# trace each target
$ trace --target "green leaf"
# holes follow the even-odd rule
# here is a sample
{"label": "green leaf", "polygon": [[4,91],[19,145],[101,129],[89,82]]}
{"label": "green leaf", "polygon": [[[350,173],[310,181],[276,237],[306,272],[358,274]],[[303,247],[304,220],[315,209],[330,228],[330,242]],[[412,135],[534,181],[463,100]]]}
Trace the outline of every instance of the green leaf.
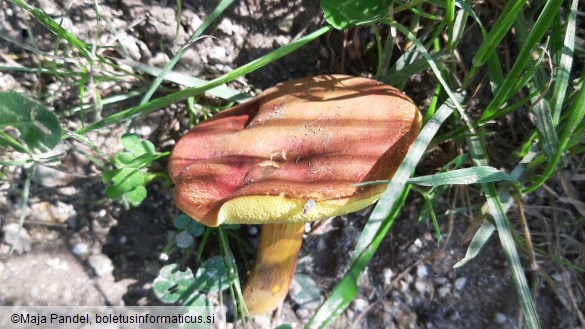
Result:
{"label": "green leaf", "polygon": [[155,294],[162,302],[170,304],[174,303],[180,300],[186,300],[190,298],[195,291],[194,287],[195,279],[191,270],[189,269],[183,272],[180,271],[178,264],[170,264],[161,268],[157,277],[153,282],[153,289]]}
{"label": "green leaf", "polygon": [[115,160],[114,165],[118,168],[122,168],[127,165],[131,164],[136,158],[136,156],[130,152],[121,152],[115,155]]}
{"label": "green leaf", "polygon": [[201,236],[205,230],[204,226],[190,217],[184,214],[180,214],[174,218],[174,225],[177,229],[182,230],[186,230],[195,237]]}
{"label": "green leaf", "polygon": [[337,29],[343,29],[347,27],[375,22],[376,21],[388,16],[390,4],[392,3],[392,0],[364,0],[360,1],[350,0],[321,0],[321,7],[324,12],[324,16],[328,23]]}
{"label": "green leaf", "polygon": [[[531,51],[540,41],[551,25],[551,23],[563,2],[559,0],[546,1],[545,5],[522,47],[514,64],[499,88],[482,114],[481,119],[492,117],[509,98],[510,91],[519,80],[524,69],[531,59]],[[496,50],[496,44],[487,45],[487,41],[482,46],[473,60],[474,66],[480,66],[485,55]],[[508,17],[511,13],[505,12],[504,16],[515,21],[516,17]],[[487,51],[481,56],[479,52],[483,47]],[[516,1],[519,5],[526,1]],[[502,39],[498,36],[497,43]],[[510,2],[506,8],[512,6]],[[490,38],[493,31],[497,28],[494,28],[490,34]],[[507,27],[510,22],[505,24]]]}
{"label": "green leaf", "polygon": [[30,149],[37,150],[44,152],[52,149],[60,142],[62,135],[62,131],[58,117],[43,105],[25,96],[15,92],[0,92],[0,128],[8,127],[12,127],[16,129],[20,132],[20,137]]}
{"label": "green leaf", "polygon": [[[205,294],[196,292],[198,293],[196,293],[192,294],[188,299],[183,302],[183,305],[187,306],[200,308],[203,307],[208,307],[213,304],[211,302]],[[205,327],[205,326],[201,328],[209,328],[209,326]],[[199,308],[197,311],[200,312]],[[198,328],[200,327],[196,327],[194,328]]]}
{"label": "green leaf", "polygon": [[484,221],[474,236],[470,244],[466,253],[465,257],[454,265],[453,268],[458,268],[464,266],[468,262],[477,256],[482,248],[489,239],[493,232],[495,231],[496,227],[493,223],[488,221]]}
{"label": "green leaf", "polygon": [[205,227],[201,224],[198,222],[194,220],[191,220],[190,224],[188,225],[187,230],[189,233],[195,237],[201,236],[204,232],[205,231]]}
{"label": "green leaf", "polygon": [[175,217],[173,221],[175,228],[181,230],[185,230],[189,225],[192,220],[190,217],[184,214],[179,214],[179,215]]}
{"label": "green leaf", "polygon": [[[575,47],[576,27],[576,15],[579,1],[573,0],[569,9],[568,15],[566,17],[565,33],[563,42],[560,43],[560,46],[557,52],[556,57],[560,58],[560,63],[553,63],[558,66],[557,74],[555,75],[554,86],[551,98],[552,102],[552,109],[553,123],[555,126],[558,124],[566,93],[569,83],[571,69],[573,62],[573,56]],[[560,35],[553,35],[552,39],[555,41],[559,41],[561,37]]]}
{"label": "green leaf", "polygon": [[121,138],[121,142],[125,149],[129,151],[136,157],[144,154],[148,154],[154,156],[156,153],[154,145],[149,141],[143,141],[137,134],[129,133],[125,133]]}
{"label": "green leaf", "polygon": [[199,291],[208,292],[214,291],[215,292],[222,291],[228,288],[230,283],[227,274],[226,264],[224,258],[219,256],[215,256],[210,258],[203,262],[203,263],[196,273],[195,285]]}
{"label": "green leaf", "polygon": [[458,184],[469,184],[493,182],[505,180],[510,181],[511,179],[509,175],[494,168],[489,166],[476,166],[478,167],[467,168],[438,173],[433,175],[421,176],[409,179],[409,183],[412,183],[424,186],[434,186]]}
{"label": "green leaf", "polygon": [[321,294],[319,289],[317,285],[313,279],[308,275],[296,273],[294,276],[290,291],[290,295],[294,302],[298,304],[300,308],[313,309],[319,305],[321,301]]}
{"label": "green leaf", "polygon": [[513,24],[518,14],[524,6],[527,0],[517,0],[513,1],[509,1],[503,11],[501,16],[497,20],[485,40],[477,51],[472,61],[474,66],[482,66],[488,59],[490,55],[496,51],[497,47]]}
{"label": "green leaf", "polygon": [[147,192],[145,187],[143,186],[137,186],[137,187],[130,191],[126,193],[127,198],[131,205],[135,207],[139,206],[146,197],[147,196]]}
{"label": "green leaf", "polygon": [[278,325],[275,329],[292,329],[293,327],[289,324],[280,324],[282,325]]}
{"label": "green leaf", "polygon": [[117,199],[121,197],[125,193],[134,190],[136,187],[145,185],[147,181],[147,178],[145,173],[139,170],[131,168],[124,168],[105,172],[103,177],[104,183],[112,185],[107,189],[108,198]]}
{"label": "green leaf", "polygon": [[104,171],[102,178],[103,182],[110,185],[106,191],[108,197],[115,200],[125,196],[132,206],[139,206],[146,197],[147,193],[145,186],[155,175],[147,173],[145,167],[157,158],[160,154],[156,152],[154,145],[149,141],[142,140],[137,134],[126,133],[121,138],[121,142],[127,152],[119,152],[114,158],[114,165],[117,169],[108,170]]}

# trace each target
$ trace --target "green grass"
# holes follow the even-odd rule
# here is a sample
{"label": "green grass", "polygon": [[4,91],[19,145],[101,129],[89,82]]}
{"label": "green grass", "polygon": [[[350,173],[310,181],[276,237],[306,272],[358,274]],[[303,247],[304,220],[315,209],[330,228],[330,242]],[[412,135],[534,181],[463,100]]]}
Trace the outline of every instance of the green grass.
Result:
{"label": "green grass", "polygon": [[[376,54],[375,69],[372,73],[377,80],[401,87],[410,86],[413,75],[422,75],[431,91],[423,129],[401,166],[390,182],[387,189],[368,220],[355,248],[349,269],[308,323],[308,328],[319,328],[332,324],[358,293],[360,277],[398,217],[408,195],[414,190],[423,194],[439,241],[441,216],[436,216],[433,210],[439,197],[458,185],[475,185],[481,224],[470,244],[466,257],[454,265],[461,267],[478,255],[487,241],[497,233],[518,297],[527,328],[540,328],[540,320],[521,260],[520,253],[534,253],[524,241],[517,225],[507,214],[515,199],[537,191],[565,166],[569,156],[582,156],[584,152],[585,72],[582,67],[576,69],[576,49],[583,49],[583,40],[576,37],[578,0],[566,2],[555,0],[541,2],[509,1],[503,10],[467,1],[391,2],[382,1],[369,8],[352,7],[346,12],[337,10],[337,2],[322,1],[328,22],[294,41],[210,81],[178,74],[172,70],[189,46],[201,37],[234,0],[223,0],[162,70],[139,63],[129,63],[134,71],[129,73],[112,61],[96,54],[95,40],[83,40],[64,28],[41,10],[19,0],[10,0],[57,36],[54,55],[43,53],[28,45],[19,45],[39,59],[37,67],[3,66],[0,70],[10,72],[22,71],[52,76],[77,86],[81,93],[95,91],[95,84],[132,80],[141,90],[120,95],[94,96],[93,101],[59,112],[63,133],[60,140],[83,140],[100,158],[105,156],[84,137],[90,131],[108,128],[188,100],[192,108],[195,96],[207,93],[216,97],[238,102],[245,101],[248,97],[230,89],[225,85],[294,52],[303,52],[303,46],[322,37],[336,28],[370,30]],[[493,123],[515,112],[525,115],[526,110],[531,112],[535,123],[515,146],[516,154],[505,160],[490,158],[490,149],[498,146],[485,141],[485,137],[498,133]],[[428,148],[446,142],[456,144],[460,161],[455,168],[445,167],[441,173],[412,178],[419,163],[424,163]],[[27,140],[19,140],[0,130],[0,148],[25,154],[27,160],[16,162],[0,159],[3,166],[34,165],[45,161],[34,154],[33,147],[43,141],[38,131]],[[229,291],[240,315],[245,313],[234,257],[226,240],[226,230],[220,229],[216,232],[231,284]],[[483,39],[473,57],[467,61],[462,57],[465,38],[478,29]],[[132,102],[133,106],[101,118],[102,109],[122,101]],[[66,120],[81,120],[85,126],[76,131],[67,131]],[[161,92],[163,81],[171,81],[187,88]],[[584,271],[578,266],[563,258],[554,260],[571,270]],[[23,215],[31,181],[27,178],[23,193]],[[38,122],[23,120],[16,129],[29,129]],[[144,73],[157,77],[149,86],[144,84]],[[472,99],[479,91],[492,96],[487,99]],[[15,126],[9,122],[0,114],[0,127]],[[496,12],[499,17],[487,17],[483,11]],[[505,65],[504,54],[509,54],[510,66]],[[491,163],[511,170],[506,173]],[[134,170],[146,170],[149,163]],[[92,122],[88,118],[90,113],[96,113]],[[158,91],[162,96],[153,98]],[[201,257],[201,245],[197,254]]]}

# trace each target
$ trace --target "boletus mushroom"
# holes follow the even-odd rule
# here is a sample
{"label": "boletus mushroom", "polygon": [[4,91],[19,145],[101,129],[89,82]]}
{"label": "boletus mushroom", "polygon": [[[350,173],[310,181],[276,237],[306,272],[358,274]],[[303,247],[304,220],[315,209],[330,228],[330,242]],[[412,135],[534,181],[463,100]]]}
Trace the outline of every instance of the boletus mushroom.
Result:
{"label": "boletus mushroom", "polygon": [[385,188],[384,184],[356,185],[365,182],[391,178],[403,159],[420,130],[421,116],[413,101],[392,87],[370,79],[338,75],[324,75],[294,80],[276,85],[249,101],[222,112],[192,129],[178,141],[170,158],[170,174],[176,186],[174,192],[177,207],[202,224],[215,227],[221,224],[262,224],[256,261],[244,290],[244,298],[251,315],[263,314],[276,308],[287,294],[294,272],[304,230],[304,223],[358,211],[377,201]]}

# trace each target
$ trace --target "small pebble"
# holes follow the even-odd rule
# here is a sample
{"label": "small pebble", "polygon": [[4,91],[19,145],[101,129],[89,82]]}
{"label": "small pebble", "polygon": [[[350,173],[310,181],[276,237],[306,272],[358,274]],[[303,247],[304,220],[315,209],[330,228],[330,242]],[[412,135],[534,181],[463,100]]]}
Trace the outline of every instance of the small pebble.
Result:
{"label": "small pebble", "polygon": [[71,250],[74,255],[79,256],[86,254],[87,254],[88,250],[89,249],[87,244],[85,243],[78,243],[73,246],[72,250]]}
{"label": "small pebble", "polygon": [[423,245],[421,240],[417,238],[414,242],[414,245],[419,248],[421,248]]}
{"label": "small pebble", "polygon": [[152,132],[152,128],[146,125],[142,125],[144,126],[136,127],[134,130],[135,133],[143,137],[148,137]]}
{"label": "small pebble", "polygon": [[209,63],[212,64],[219,64],[223,62],[226,58],[227,56],[227,52],[225,48],[223,47],[215,46],[210,49],[208,54],[207,57]]}
{"label": "small pebble", "polygon": [[425,282],[417,280],[414,285],[416,290],[420,293],[422,294],[423,293],[427,290],[427,286]]}
{"label": "small pebble", "polygon": [[450,294],[451,290],[451,287],[448,285],[443,285],[445,286],[441,286],[438,290],[438,293],[441,298],[443,298]]}
{"label": "small pebble", "polygon": [[412,253],[416,253],[420,250],[422,246],[422,242],[421,240],[417,238],[413,243],[413,244],[409,246],[408,251],[408,252]]}
{"label": "small pebble", "polygon": [[358,313],[363,313],[366,309],[369,303],[365,300],[361,298],[356,298],[353,302],[353,310]]}
{"label": "small pebble", "polygon": [[390,285],[394,276],[394,275],[393,271],[389,268],[385,268],[383,271],[383,276],[384,284],[386,285]]}
{"label": "small pebble", "polygon": [[249,226],[248,230],[248,234],[252,236],[256,236],[258,233],[258,228],[255,226]]}
{"label": "small pebble", "polygon": [[299,308],[296,312],[297,317],[301,319],[305,319],[309,317],[310,315],[310,313],[308,309],[303,308]]}
{"label": "small pebble", "polygon": [[123,235],[119,237],[118,242],[121,245],[123,245],[127,243],[128,239],[128,237],[124,235]]}
{"label": "small pebble", "polygon": [[434,281],[437,285],[443,285],[447,283],[448,281],[448,279],[444,277],[437,277],[439,278],[435,278]]}
{"label": "small pebble", "polygon": [[462,290],[466,284],[467,279],[465,277],[461,277],[455,280],[455,288],[458,290]]}
{"label": "small pebble", "polygon": [[12,246],[17,253],[20,254],[31,251],[32,244],[31,237],[27,231],[23,226],[22,229],[18,223],[11,223],[4,226],[3,231],[4,231],[3,238],[3,242],[10,246]]}
{"label": "small pebble", "polygon": [[34,172],[32,176],[32,180],[37,184],[41,185],[45,187],[53,187],[64,186],[68,185],[68,181],[72,178],[72,176],[59,170],[49,167],[41,165],[37,165]]}
{"label": "small pebble", "polygon": [[421,278],[422,279],[426,278],[428,275],[428,270],[426,266],[424,265],[418,265],[417,268],[417,277]]}
{"label": "small pebble", "polygon": [[97,254],[91,255],[88,259],[88,263],[90,267],[94,270],[95,274],[100,277],[104,277],[109,274],[113,273],[114,267],[112,261],[108,257],[103,254]]}
{"label": "small pebble", "polygon": [[290,12],[288,15],[281,19],[277,20],[277,25],[278,29],[285,33],[290,33],[293,27],[294,13]]}
{"label": "small pebble", "polygon": [[507,322],[508,320],[507,316],[504,314],[499,312],[495,314],[495,322],[499,324],[503,324]]}
{"label": "small pebble", "polygon": [[70,218],[76,215],[76,212],[71,204],[67,204],[60,201],[57,201],[55,205],[52,205],[49,207],[49,211],[54,220],[59,223],[64,223]]}
{"label": "small pebble", "polygon": [[61,194],[67,196],[72,196],[80,192],[74,187],[72,186],[63,186],[65,187],[60,187],[58,190],[60,195]]}

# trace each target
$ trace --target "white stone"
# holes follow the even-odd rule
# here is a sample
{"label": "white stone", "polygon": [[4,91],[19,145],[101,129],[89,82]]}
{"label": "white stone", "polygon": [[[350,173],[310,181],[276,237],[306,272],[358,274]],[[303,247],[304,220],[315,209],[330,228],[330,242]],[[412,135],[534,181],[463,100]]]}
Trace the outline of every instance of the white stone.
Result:
{"label": "white stone", "polygon": [[420,293],[423,294],[427,289],[427,284],[423,281],[417,280],[414,285],[416,290]]}
{"label": "white stone", "polygon": [[445,286],[441,286],[438,290],[438,293],[441,298],[443,298],[450,294],[451,290],[451,287],[448,285],[443,285]]}
{"label": "white stone", "polygon": [[419,248],[421,248],[423,245],[421,240],[417,238],[414,242],[414,245]]}
{"label": "white stone", "polygon": [[367,301],[361,298],[356,298],[353,302],[353,310],[358,313],[362,313],[365,311],[369,304]]}
{"label": "white stone", "polygon": [[17,253],[20,254],[30,251],[32,244],[31,237],[27,231],[23,226],[22,229],[18,223],[11,223],[4,226],[3,242],[10,246],[12,246]]}
{"label": "white stone", "polygon": [[422,279],[426,278],[428,275],[428,271],[427,266],[423,265],[418,265],[417,268],[417,277],[421,278]]}
{"label": "white stone", "polygon": [[256,236],[258,233],[258,228],[256,226],[252,225],[250,225],[248,229],[248,234],[252,236]]}
{"label": "white stone", "polygon": [[385,268],[383,271],[383,276],[384,284],[386,285],[390,285],[394,276],[394,272],[389,268]]}
{"label": "white stone", "polygon": [[112,261],[108,257],[103,254],[96,254],[88,257],[88,263],[94,271],[96,275],[100,277],[104,277],[109,274],[113,273],[114,267]]}
{"label": "white stone", "polygon": [[82,242],[74,245],[72,249],[72,253],[75,255],[80,256],[88,253],[89,248],[87,244]]}
{"label": "white stone", "polygon": [[507,316],[504,314],[499,312],[495,314],[495,322],[499,324],[503,324],[507,322],[508,320]]}
{"label": "white stone", "polygon": [[118,242],[121,245],[123,245],[127,243],[128,239],[128,237],[124,235],[123,235],[119,237]]}
{"label": "white stone", "polygon": [[455,288],[458,290],[462,290],[466,284],[467,279],[465,277],[461,277],[455,280]]}
{"label": "white stone", "polygon": [[67,182],[72,176],[59,170],[49,167],[42,165],[37,165],[33,174],[32,179],[34,182],[45,187],[55,187],[63,185],[68,185]]}
{"label": "white stone", "polygon": [[55,205],[50,207],[49,210],[50,211],[52,216],[55,220],[56,221],[60,223],[65,223],[69,218],[74,216],[76,215],[76,211],[74,209],[73,205],[64,203],[60,201],[57,201]]}
{"label": "white stone", "polygon": [[291,32],[293,25],[294,17],[294,13],[291,12],[286,16],[281,19],[277,20],[277,26],[282,32],[289,33]]}
{"label": "white stone", "polygon": [[219,64],[224,62],[226,58],[227,54],[227,53],[226,49],[222,47],[217,46],[210,49],[208,54],[207,57],[210,65],[211,64]]}

